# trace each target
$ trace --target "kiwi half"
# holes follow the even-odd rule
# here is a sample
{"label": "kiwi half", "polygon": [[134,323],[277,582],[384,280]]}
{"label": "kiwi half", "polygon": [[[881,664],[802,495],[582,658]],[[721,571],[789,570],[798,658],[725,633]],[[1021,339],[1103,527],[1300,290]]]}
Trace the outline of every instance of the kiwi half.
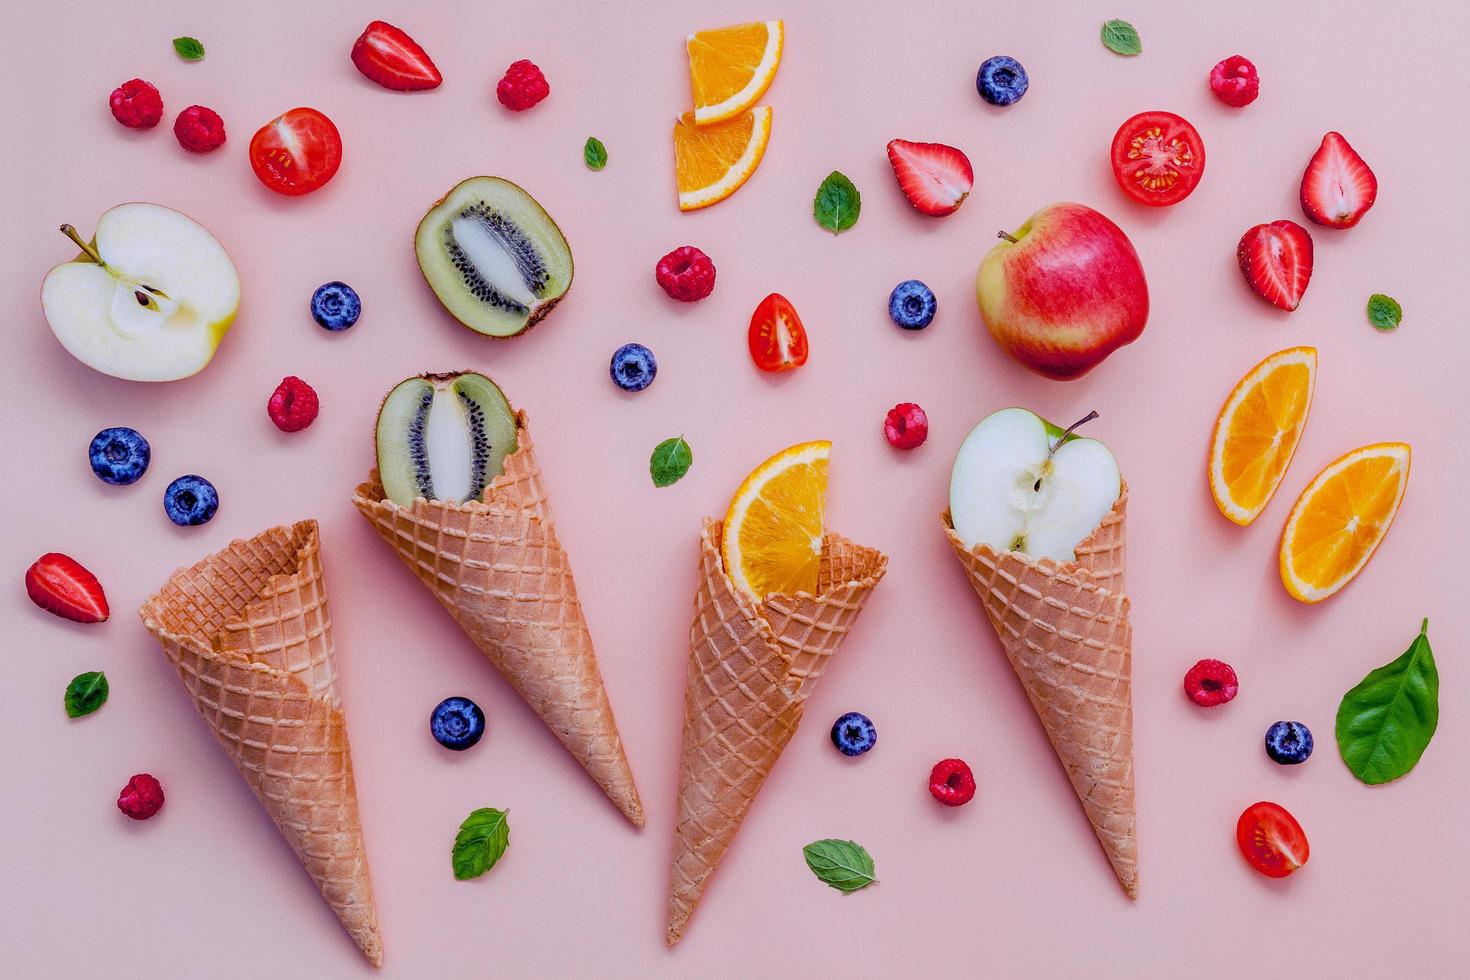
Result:
{"label": "kiwi half", "polygon": [[422,274],[447,311],[472,330],[495,338],[519,335],[545,317],[568,291],[574,275],[571,249],[557,225],[535,199],[516,184],[498,177],[481,176],[463,180],[427,212],[416,232],[415,251]]}
{"label": "kiwi half", "polygon": [[376,432],[378,469],[386,498],[401,506],[410,506],[416,498],[460,502],[480,499],[489,483],[503,472],[503,459],[516,450],[516,422],[513,410],[496,383],[481,374],[466,372],[449,374],[428,374],[406,379],[391,390],[380,407]]}

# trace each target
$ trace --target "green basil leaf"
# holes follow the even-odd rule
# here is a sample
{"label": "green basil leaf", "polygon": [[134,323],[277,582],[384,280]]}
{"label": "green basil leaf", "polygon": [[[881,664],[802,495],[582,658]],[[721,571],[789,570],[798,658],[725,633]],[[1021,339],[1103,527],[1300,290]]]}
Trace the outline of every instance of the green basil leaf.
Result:
{"label": "green basil leaf", "polygon": [[822,882],[847,894],[876,882],[874,861],[865,849],[855,842],[832,839],[817,840],[805,846],[803,852],[807,865]]}
{"label": "green basil leaf", "polygon": [[452,849],[452,862],[454,877],[458,880],[467,880],[479,877],[489,871],[505,853],[509,844],[508,810],[481,808],[472,812],[461,824]]}
{"label": "green basil leaf", "polygon": [[677,482],[686,474],[692,464],[692,449],[682,435],[664,440],[654,448],[650,461],[650,473],[655,487],[662,488]]}
{"label": "green basil leaf", "polygon": [[594,171],[600,171],[606,165],[608,157],[606,149],[603,143],[595,137],[588,137],[584,146],[584,160],[587,167]]}
{"label": "green basil leaf", "polygon": [[861,206],[860,193],[851,180],[839,171],[834,171],[823,180],[816,194],[813,205],[813,214],[818,223],[835,234],[851,228],[858,219]]}
{"label": "green basil leaf", "polygon": [[1131,56],[1140,54],[1142,50],[1141,39],[1137,30],[1131,23],[1118,19],[1110,19],[1102,25],[1101,35],[1102,43],[1110,50],[1120,55]]}
{"label": "green basil leaf", "polygon": [[1367,316],[1370,324],[1379,330],[1384,331],[1396,329],[1400,324],[1403,312],[1399,303],[1390,296],[1375,293],[1370,296],[1367,305]]}
{"label": "green basil leaf", "polygon": [[186,36],[174,38],[172,44],[177,54],[185,61],[196,61],[202,59],[205,54],[205,49],[201,42],[195,38]]}
{"label": "green basil leaf", "polygon": [[77,675],[69,684],[65,692],[64,701],[67,715],[72,718],[82,717],[98,710],[107,700],[109,693],[109,684],[103,672],[93,671]]}
{"label": "green basil leaf", "polygon": [[1381,784],[1400,778],[1415,767],[1436,731],[1439,713],[1438,696],[1439,676],[1427,635],[1428,619],[1406,653],[1387,665],[1374,670],[1344,696],[1336,716],[1336,736],[1341,756],[1351,772],[1365,784]]}

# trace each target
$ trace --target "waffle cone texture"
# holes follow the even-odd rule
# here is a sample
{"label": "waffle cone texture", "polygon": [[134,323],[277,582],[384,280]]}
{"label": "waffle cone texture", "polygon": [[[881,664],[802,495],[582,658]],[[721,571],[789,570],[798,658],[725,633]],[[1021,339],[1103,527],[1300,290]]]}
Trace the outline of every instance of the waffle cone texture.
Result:
{"label": "waffle cone texture", "polygon": [[223,550],[177,572],[139,610],[146,627],[157,638],[205,722],[270,815],[363,955],[375,966],[381,965],[382,949],[374,898],[362,837],[348,737],[336,682],[332,628],[321,564],[319,531],[315,521],[305,521],[232,543]]}
{"label": "waffle cone texture", "polygon": [[750,806],[800,722],[807,698],[886,570],[887,556],[830,533],[824,539],[817,595],[771,595],[759,601],[739,591],[725,572],[720,551],[721,522],[705,519],[701,535],[699,581],[691,633],[683,738],[666,939],[673,946],[681,937],[724,853],[732,842]]}
{"label": "waffle cone texture", "polygon": [[479,500],[463,503],[418,499],[406,508],[386,499],[377,470],[355,491],[354,505],[476,645],[635,826],[644,826],[644,813],[607,696],[566,553],[557,537],[524,411],[517,414],[517,451],[504,459],[503,470]]}
{"label": "waffle cone texture", "polygon": [[1126,560],[1125,537],[1128,491],[1125,483],[1112,510],[1075,550],[1075,561],[1058,561],[1012,552],[998,552],[984,544],[966,550],[946,511],[942,521],[951,546],[964,567],[1009,660],[1043,726],[1121,886],[1132,899],[1138,894],[1136,819],[1132,722],[1130,601],[1124,590]]}

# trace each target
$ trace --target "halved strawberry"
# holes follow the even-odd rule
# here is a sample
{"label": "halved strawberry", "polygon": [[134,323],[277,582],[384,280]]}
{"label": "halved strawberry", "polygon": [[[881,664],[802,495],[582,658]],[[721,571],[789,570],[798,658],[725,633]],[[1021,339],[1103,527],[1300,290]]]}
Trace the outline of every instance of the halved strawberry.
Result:
{"label": "halved strawberry", "polygon": [[1355,226],[1376,201],[1377,185],[1376,176],[1340,133],[1328,132],[1306,168],[1300,190],[1301,205],[1307,217],[1317,224],[1340,228]]}
{"label": "halved strawberry", "polygon": [[442,75],[422,47],[401,29],[382,21],[372,21],[354,43],[351,53],[352,62],[364,76],[385,88],[402,91],[426,90],[438,87],[442,81]]}
{"label": "halved strawberry", "polygon": [[896,139],[887,144],[888,156],[901,188],[912,205],[921,212],[933,216],[943,216],[955,212],[973,188],[974,176],[972,166],[965,154],[955,147],[936,143],[919,143]]}
{"label": "halved strawberry", "polygon": [[1243,275],[1257,294],[1282,309],[1292,311],[1298,307],[1309,282],[1313,265],[1313,243],[1306,229],[1293,221],[1283,219],[1266,224],[1259,224],[1248,230],[1238,244],[1237,257]]}
{"label": "halved strawberry", "polygon": [[97,623],[109,619],[109,609],[102,587],[94,575],[73,559],[61,553],[47,553],[37,560],[26,572],[25,583],[27,594],[38,606],[60,617],[80,623]]}

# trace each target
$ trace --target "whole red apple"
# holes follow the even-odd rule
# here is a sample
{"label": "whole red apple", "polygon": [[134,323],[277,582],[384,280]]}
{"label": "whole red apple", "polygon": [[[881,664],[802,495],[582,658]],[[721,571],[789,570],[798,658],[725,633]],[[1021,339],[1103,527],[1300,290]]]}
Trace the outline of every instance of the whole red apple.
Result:
{"label": "whole red apple", "polygon": [[1000,232],[1001,240],[983,259],[977,277],[977,298],[982,319],[997,344],[1030,369],[1051,379],[1068,380],[1083,376],[1115,350],[1136,340],[1146,325],[1149,303],[1145,276],[1136,251],[1124,232],[1103,214],[1077,203],[1055,203],[1036,212],[1014,233]]}

